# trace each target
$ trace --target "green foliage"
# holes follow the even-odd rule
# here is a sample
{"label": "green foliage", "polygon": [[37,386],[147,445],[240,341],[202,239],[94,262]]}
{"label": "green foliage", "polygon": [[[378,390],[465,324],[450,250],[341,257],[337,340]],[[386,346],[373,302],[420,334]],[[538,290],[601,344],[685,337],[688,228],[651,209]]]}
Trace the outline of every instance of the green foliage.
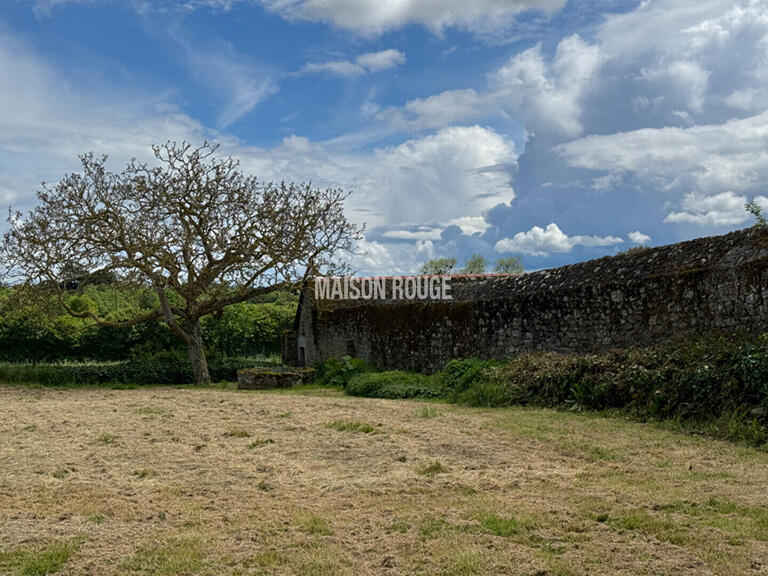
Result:
{"label": "green foliage", "polygon": [[[0,361],[15,362],[50,362],[87,360],[114,361],[151,357],[159,353],[180,352],[186,356],[186,345],[160,320],[141,323],[128,328],[113,328],[99,325],[90,320],[74,318],[67,314],[53,298],[35,299],[19,290],[4,288],[0,290]],[[256,356],[279,351],[282,334],[291,327],[297,307],[297,295],[287,292],[274,292],[251,302],[237,304],[223,310],[220,315],[202,318],[208,354],[239,357]],[[70,297],[69,305],[78,312],[89,311],[110,321],[124,320],[157,307],[157,295],[148,290],[120,290],[105,284],[87,285],[79,295]]]}
{"label": "green foliage", "polygon": [[436,398],[471,406],[491,407],[521,404],[567,408],[575,410],[619,411],[635,418],[667,420],[678,426],[758,446],[768,443],[768,334],[762,336],[742,335],[695,337],[668,341],[657,346],[594,354],[525,353],[505,361],[490,361],[471,358],[452,360],[438,373],[431,375],[397,371],[383,372],[365,372],[352,376],[345,385],[349,395],[382,398]]}
{"label": "green foliage", "polygon": [[443,258],[433,259],[423,264],[420,269],[420,274],[427,275],[444,275],[452,273],[457,264],[456,258],[450,257],[445,257]]}
{"label": "green foliage", "polygon": [[316,365],[314,373],[314,383],[322,385],[346,387],[352,378],[360,374],[370,372],[374,370],[372,366],[360,359],[356,359],[346,356],[340,359],[336,358],[332,358],[323,363]]}
{"label": "green foliage", "polygon": [[207,344],[210,349],[225,355],[236,356],[251,356],[280,350],[282,334],[291,328],[295,317],[297,306],[297,297],[287,292],[271,301],[235,304],[224,309],[220,315],[206,317],[202,323]]}
{"label": "green foliage", "polygon": [[436,377],[439,383],[443,396],[452,401],[465,403],[470,389],[489,382],[486,376],[486,369],[494,363],[474,358],[451,360]]}
{"label": "green foliage", "polygon": [[746,203],[745,206],[745,210],[749,213],[755,218],[755,222],[754,226],[758,228],[765,228],[768,226],[768,222],[766,222],[766,219],[762,213],[762,209],[760,205],[754,200]]}
{"label": "green foliage", "polygon": [[487,264],[486,260],[483,256],[479,254],[475,254],[467,261],[462,271],[463,274],[481,274],[485,273]]}
{"label": "green foliage", "polygon": [[505,274],[517,274],[525,272],[520,257],[507,257],[505,258],[501,258],[496,261],[493,272]]}
{"label": "green foliage", "polygon": [[434,377],[418,373],[398,371],[390,371],[388,372],[368,372],[355,375],[347,384],[345,390],[348,395],[381,398],[437,398],[442,397],[442,393]]}
{"label": "green foliage", "polygon": [[[35,383],[48,386],[63,386],[113,384],[144,385],[159,384],[188,384],[194,381],[189,362],[171,358],[139,359],[125,362],[107,363],[16,364],[0,363],[0,382],[15,383]],[[272,365],[269,362],[249,359],[225,358],[212,358],[209,362],[209,369],[213,381],[233,381],[237,379],[238,369]]]}
{"label": "green foliage", "polygon": [[522,262],[518,256],[511,256],[507,258],[500,258],[496,260],[496,264],[493,268],[493,271],[502,274],[522,274],[525,270]]}

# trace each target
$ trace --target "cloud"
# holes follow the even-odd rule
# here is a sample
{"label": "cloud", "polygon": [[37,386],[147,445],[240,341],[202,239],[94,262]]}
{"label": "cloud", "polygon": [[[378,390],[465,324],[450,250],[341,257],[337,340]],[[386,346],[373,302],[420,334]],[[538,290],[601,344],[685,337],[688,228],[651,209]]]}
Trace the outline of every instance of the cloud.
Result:
{"label": "cloud", "polygon": [[[311,180],[320,186],[339,186],[355,191],[350,201],[350,215],[360,222],[366,221],[370,227],[386,227],[402,230],[405,224],[422,225],[433,223],[447,223],[469,216],[479,217],[484,211],[503,201],[508,201],[515,196],[505,167],[516,160],[513,143],[491,129],[478,126],[446,128],[428,136],[408,140],[398,145],[375,149],[371,152],[352,153],[296,136],[285,138],[281,144],[271,149],[240,147],[236,150],[246,168],[264,178]],[[477,228],[478,222],[465,219],[465,227],[471,223]]]}
{"label": "cloud", "polygon": [[356,58],[354,62],[350,61],[332,61],[317,63],[306,63],[297,74],[328,73],[341,76],[358,76],[367,73],[373,73],[397,67],[405,62],[405,54],[395,49],[389,49],[378,52],[366,53],[361,55]]}
{"label": "cloud", "polygon": [[761,187],[768,179],[768,112],[746,118],[730,120],[722,124],[688,127],[649,128],[608,135],[592,135],[558,146],[555,150],[572,166],[594,170],[634,173],[642,179],[665,189],[696,189],[708,193],[720,192],[724,189],[747,191]]}
{"label": "cloud", "polygon": [[[118,166],[134,157],[148,160],[151,156],[151,144],[167,139],[199,141],[213,135],[196,120],[178,111],[168,100],[168,94],[147,94],[127,86],[94,90],[86,94],[76,84],[81,71],[71,71],[63,75],[47,64],[26,41],[0,28],[0,77],[14,80],[5,83],[0,93],[0,192],[3,203],[12,202],[18,207],[29,207],[42,180],[55,181],[65,173],[79,168],[78,154],[91,151],[110,154],[112,166]],[[98,79],[88,70],[94,86],[98,85]]]}
{"label": "cloud", "polygon": [[639,231],[629,232],[628,237],[632,243],[640,245],[645,245],[649,244],[652,240],[650,236]]}
{"label": "cloud", "polygon": [[[687,193],[683,198],[681,211],[669,213],[663,222],[670,223],[688,223],[703,226],[729,226],[741,224],[750,219],[745,209],[745,205],[748,200],[747,196],[737,195],[730,191],[708,196],[704,195],[698,192]],[[761,196],[757,196],[753,199],[764,209],[768,208],[768,198]]]}
{"label": "cloud", "polygon": [[560,40],[551,63],[546,63],[540,44],[514,56],[503,66],[494,73],[492,79],[496,89],[495,98],[507,113],[525,123],[527,129],[536,133],[551,132],[568,136],[576,136],[582,132],[581,113],[582,100],[594,76],[601,64],[600,47],[584,42],[577,34]]}
{"label": "cloud", "polygon": [[226,129],[252,112],[267,98],[276,92],[278,88],[274,75],[269,67],[254,59],[236,51],[230,43],[223,41],[201,44],[200,40],[191,41],[186,35],[176,29],[169,34],[183,50],[184,63],[192,75],[207,88],[211,96],[220,106],[216,123],[219,129]]}
{"label": "cloud", "polygon": [[318,63],[307,63],[298,71],[298,75],[308,74],[327,73],[340,76],[357,76],[365,73],[365,69],[361,66],[353,62],[347,61],[329,61]]}
{"label": "cloud", "polygon": [[602,62],[599,47],[584,42],[577,34],[560,40],[551,61],[545,58],[540,45],[517,54],[490,75],[488,89],[480,92],[470,88],[449,90],[428,97],[411,100],[402,107],[391,107],[380,112],[377,118],[395,129],[409,131],[439,128],[452,124],[494,117],[508,116],[524,125],[528,131],[541,135],[554,135],[558,137],[571,137],[579,135],[583,129],[581,121],[583,101]]}
{"label": "cloud", "polygon": [[408,240],[439,240],[441,236],[442,228],[438,227],[420,226],[413,230],[391,229],[383,232],[382,237],[391,239]]}
{"label": "cloud", "polygon": [[325,22],[339,28],[363,34],[378,34],[412,24],[425,26],[436,34],[450,27],[457,27],[479,32],[504,28],[513,22],[516,15],[526,10],[540,10],[551,14],[561,9],[565,4],[565,0],[474,0],[470,2],[463,0],[402,0],[392,1],[370,0],[262,0],[265,6],[285,18]]}
{"label": "cloud", "polygon": [[483,216],[465,216],[448,221],[447,226],[458,226],[464,234],[471,236],[472,235],[484,233],[488,228],[489,224]]}
{"label": "cloud", "polygon": [[537,225],[524,232],[519,232],[512,237],[499,240],[495,245],[495,249],[500,252],[508,252],[528,254],[534,256],[546,256],[552,252],[570,252],[576,245],[589,246],[608,246],[624,242],[621,238],[610,236],[603,237],[582,235],[570,237],[563,232],[555,223],[551,223],[543,229]]}
{"label": "cloud", "polygon": [[484,117],[492,116],[499,113],[499,107],[492,103],[486,94],[480,94],[472,89],[448,90],[422,99],[409,100],[403,107],[391,107],[381,111],[377,115],[377,119],[393,129],[399,131],[417,131],[442,128],[458,122],[472,121]]}
{"label": "cloud", "polygon": [[357,254],[350,258],[350,263],[357,274],[362,276],[371,275],[378,275],[383,272],[394,275],[399,274],[408,274],[416,272],[421,264],[435,257],[435,247],[431,241],[418,241],[414,243],[385,243],[377,241],[364,240],[359,242],[356,247]]}
{"label": "cloud", "polygon": [[388,49],[382,51],[363,54],[356,58],[356,63],[363,68],[370,72],[375,72],[392,68],[401,65],[405,62],[405,54],[399,50],[393,49]]}
{"label": "cloud", "polygon": [[704,106],[710,73],[702,67],[700,63],[688,60],[675,60],[668,63],[664,63],[642,71],[642,78],[653,83],[659,83],[666,86],[678,94],[682,94],[688,109],[694,112],[700,112]]}
{"label": "cloud", "polygon": [[385,230],[381,235],[383,238],[400,240],[428,240],[437,241],[444,238],[446,230],[456,228],[458,234],[463,234],[470,236],[477,234],[481,234],[487,230],[489,225],[483,216],[463,216],[465,217],[455,218],[439,225],[421,225],[408,228],[397,227]]}

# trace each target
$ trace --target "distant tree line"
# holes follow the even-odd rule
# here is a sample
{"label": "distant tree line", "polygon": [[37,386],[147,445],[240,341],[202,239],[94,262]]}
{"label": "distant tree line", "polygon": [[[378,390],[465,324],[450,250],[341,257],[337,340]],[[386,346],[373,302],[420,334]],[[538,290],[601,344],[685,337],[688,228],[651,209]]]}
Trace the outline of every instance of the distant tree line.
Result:
{"label": "distant tree line", "polygon": [[[458,260],[453,257],[444,257],[431,260],[423,264],[420,269],[420,273],[424,275],[443,275],[455,273],[468,274],[481,274],[485,273],[488,266],[487,260],[481,254],[475,254],[465,264],[463,268],[457,270]],[[498,259],[494,265],[493,272],[504,274],[516,274],[523,273],[524,269],[520,257],[507,257]]]}

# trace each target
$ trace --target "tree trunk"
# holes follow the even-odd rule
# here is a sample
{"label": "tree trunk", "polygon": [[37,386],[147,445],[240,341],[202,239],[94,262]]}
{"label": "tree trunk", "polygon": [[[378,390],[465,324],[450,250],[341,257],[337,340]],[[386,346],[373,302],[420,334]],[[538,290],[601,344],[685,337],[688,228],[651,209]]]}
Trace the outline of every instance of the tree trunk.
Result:
{"label": "tree trunk", "polygon": [[190,326],[190,337],[187,343],[190,361],[196,385],[210,384],[211,380],[203,346],[203,341],[202,328],[199,320],[194,320]]}

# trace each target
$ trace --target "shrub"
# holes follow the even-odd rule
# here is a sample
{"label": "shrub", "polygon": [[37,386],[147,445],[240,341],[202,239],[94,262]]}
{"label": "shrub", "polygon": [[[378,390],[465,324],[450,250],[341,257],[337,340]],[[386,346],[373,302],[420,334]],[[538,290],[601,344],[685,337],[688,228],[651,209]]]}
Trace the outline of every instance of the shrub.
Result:
{"label": "shrub", "polygon": [[[114,384],[144,385],[155,384],[187,384],[193,382],[191,367],[188,362],[171,358],[163,358],[111,363],[15,364],[0,364],[0,381],[12,383],[35,383],[51,386]],[[229,358],[215,359],[209,360],[209,371],[213,381],[233,381],[237,379],[237,373],[239,369],[261,366],[269,366],[270,362],[247,359]]]}
{"label": "shrub", "polygon": [[350,380],[356,376],[364,373],[371,372],[375,369],[363,360],[352,358],[346,356],[340,359],[338,358],[332,358],[323,363],[316,365],[314,373],[314,382],[321,385],[325,385],[346,387]]}
{"label": "shrub", "polygon": [[486,369],[493,363],[475,358],[469,358],[467,359],[457,359],[451,360],[439,374],[437,378],[445,396],[454,400],[458,398],[471,387],[478,383],[487,381],[486,374]]}
{"label": "shrub", "polygon": [[355,396],[397,399],[420,398],[442,398],[442,391],[434,377],[418,373],[398,371],[390,371],[388,372],[368,372],[356,375],[346,384],[346,393]]}
{"label": "shrub", "polygon": [[[585,410],[615,410],[640,419],[669,419],[682,426],[755,445],[768,443],[768,336],[742,335],[702,336],[666,341],[655,346],[592,354],[566,354],[546,352],[524,353],[505,361],[490,361],[473,358],[452,360],[443,370],[431,376],[400,371],[380,372],[363,371],[356,373],[340,361],[327,362],[324,369],[346,383],[346,392],[351,395],[384,398],[439,398],[472,406],[487,407],[523,404]],[[338,374],[354,374],[351,378]]]}

